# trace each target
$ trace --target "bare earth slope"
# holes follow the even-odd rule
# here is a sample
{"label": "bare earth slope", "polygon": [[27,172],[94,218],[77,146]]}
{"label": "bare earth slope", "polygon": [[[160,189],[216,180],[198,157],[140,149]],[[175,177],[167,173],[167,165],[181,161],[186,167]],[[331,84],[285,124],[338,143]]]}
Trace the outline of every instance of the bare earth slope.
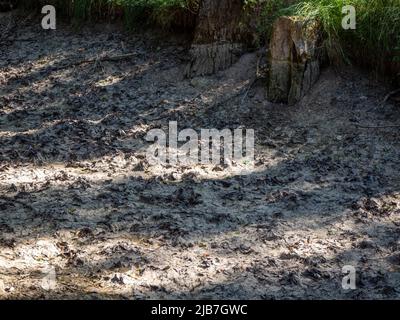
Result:
{"label": "bare earth slope", "polygon": [[[215,76],[188,80],[182,78],[186,53],[183,44],[158,40],[145,35],[127,35],[115,29],[83,29],[80,33],[60,25],[56,32],[45,32],[38,27],[20,28],[11,41],[1,45],[0,58],[0,298],[207,298],[252,299],[291,298],[400,298],[400,128],[360,128],[356,125],[383,126],[400,124],[400,104],[392,99],[380,107],[382,99],[391,90],[353,70],[337,74],[330,70],[325,71],[313,91],[299,104],[291,107],[266,102],[262,79],[253,84],[257,61],[257,54],[247,54],[232,68]],[[251,128],[256,130],[256,167],[246,174],[238,174],[239,164],[225,167],[185,166],[153,167],[146,164],[144,135],[150,128],[165,128],[174,120],[178,121],[179,128]],[[342,268],[352,264],[358,272],[357,291],[342,290]],[[56,275],[56,284],[50,288],[43,285],[43,273],[53,268]],[[135,53],[133,58],[117,61],[101,61],[102,56]],[[94,58],[100,58],[94,63],[75,63]]]}

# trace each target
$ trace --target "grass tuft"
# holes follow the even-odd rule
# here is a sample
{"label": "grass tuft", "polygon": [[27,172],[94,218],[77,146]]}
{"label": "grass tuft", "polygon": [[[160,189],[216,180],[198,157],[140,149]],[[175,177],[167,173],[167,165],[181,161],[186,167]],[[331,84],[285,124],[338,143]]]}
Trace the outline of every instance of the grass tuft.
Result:
{"label": "grass tuft", "polygon": [[167,28],[171,26],[175,22],[177,13],[189,14],[196,13],[198,9],[199,0],[47,0],[27,1],[20,0],[19,6],[24,9],[28,10],[37,9],[46,4],[54,5],[59,13],[70,18],[77,24],[88,21],[92,21],[100,19],[105,20],[111,20],[117,17],[123,16],[126,26],[130,29],[152,23]]}
{"label": "grass tuft", "polygon": [[[392,68],[393,64],[400,61],[400,0],[291,0],[246,0],[252,6],[262,6],[259,24],[261,31],[268,35],[271,31],[273,22],[278,16],[295,15],[308,19],[316,19],[320,21],[326,39],[324,44],[330,60],[334,64],[356,60],[370,66],[374,65],[377,69]],[[347,5],[355,6],[357,26],[355,30],[343,30],[342,21],[345,16],[342,12],[342,8]]]}

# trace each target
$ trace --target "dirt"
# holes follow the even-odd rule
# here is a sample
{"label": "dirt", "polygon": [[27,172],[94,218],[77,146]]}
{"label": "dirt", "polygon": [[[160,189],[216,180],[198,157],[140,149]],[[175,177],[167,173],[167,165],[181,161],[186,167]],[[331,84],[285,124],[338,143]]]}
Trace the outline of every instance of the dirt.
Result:
{"label": "dirt", "polygon": [[[327,68],[312,91],[296,106],[268,103],[265,94],[265,78],[254,80],[260,53],[247,53],[231,68],[214,76],[183,79],[188,47],[184,39],[154,36],[150,33],[128,34],[114,26],[85,27],[78,30],[59,24],[56,31],[41,30],[39,25],[20,25],[0,47],[0,298],[47,299],[51,298],[106,299],[190,298],[197,299],[376,299],[400,297],[400,157],[399,127],[365,128],[359,127],[400,125],[399,101],[391,98],[382,106],[381,101],[391,89],[354,69],[336,71]],[[179,128],[250,128],[256,131],[256,166],[244,175],[239,164],[223,166],[150,166],[146,160],[146,133],[153,128],[167,129],[169,121],[177,121]],[[355,266],[357,273],[357,290],[342,289],[342,268],[347,265]],[[133,58],[114,61],[101,61],[102,56],[135,53]],[[54,271],[55,281],[45,286],[50,270]],[[94,58],[93,63],[77,63]]]}

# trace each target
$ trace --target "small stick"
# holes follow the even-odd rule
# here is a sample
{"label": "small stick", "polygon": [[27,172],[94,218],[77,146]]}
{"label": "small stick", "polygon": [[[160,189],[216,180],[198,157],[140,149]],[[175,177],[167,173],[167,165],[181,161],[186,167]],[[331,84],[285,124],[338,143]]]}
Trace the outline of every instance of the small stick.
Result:
{"label": "small stick", "polygon": [[358,125],[356,124],[357,127],[365,129],[377,129],[394,128],[400,128],[400,125],[396,125],[380,126],[370,126]]}
{"label": "small stick", "polygon": [[55,70],[59,70],[66,69],[70,67],[76,66],[87,63],[96,63],[106,61],[117,61],[127,59],[132,57],[136,55],[136,53],[129,53],[127,54],[118,55],[112,56],[106,56],[98,58],[95,58],[74,62],[64,65],[59,66],[54,68]]}
{"label": "small stick", "polygon": [[400,89],[397,89],[387,94],[381,104],[382,107],[390,98],[391,97],[399,92],[400,92]]}
{"label": "small stick", "polygon": [[255,83],[256,83],[259,78],[257,77],[251,81],[247,89],[244,94],[244,95],[241,100],[241,104],[243,104],[248,95],[249,92],[252,88]]}

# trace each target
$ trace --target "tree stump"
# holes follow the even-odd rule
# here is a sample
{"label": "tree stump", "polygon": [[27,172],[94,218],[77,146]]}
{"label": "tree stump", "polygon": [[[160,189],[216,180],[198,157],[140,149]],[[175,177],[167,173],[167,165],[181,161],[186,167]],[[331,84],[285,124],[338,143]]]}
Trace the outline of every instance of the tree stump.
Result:
{"label": "tree stump", "polygon": [[216,73],[217,71],[225,69],[232,65],[238,58],[243,48],[241,41],[240,22],[242,16],[243,0],[203,0],[200,5],[194,37],[190,52],[190,61],[185,72],[187,77],[191,77]]}
{"label": "tree stump", "polygon": [[306,21],[296,17],[281,17],[274,23],[272,36],[269,51],[269,59],[270,67],[268,85],[268,100],[275,102],[280,102],[293,104],[300,100],[311,88],[318,79],[320,72],[320,64],[322,53],[319,48],[321,39],[319,24],[315,21]]}

